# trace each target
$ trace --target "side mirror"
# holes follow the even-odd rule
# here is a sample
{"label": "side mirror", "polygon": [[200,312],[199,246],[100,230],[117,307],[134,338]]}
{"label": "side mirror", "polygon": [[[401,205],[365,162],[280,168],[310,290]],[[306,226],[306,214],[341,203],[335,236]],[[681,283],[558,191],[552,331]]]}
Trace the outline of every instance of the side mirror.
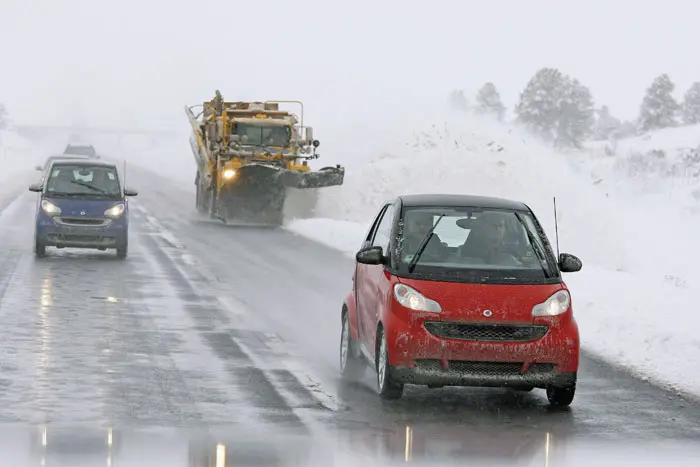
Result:
{"label": "side mirror", "polygon": [[124,195],[128,197],[138,196],[138,192],[134,190],[130,189],[124,189]]}
{"label": "side mirror", "polygon": [[41,192],[42,190],[42,185],[39,183],[34,183],[29,186],[29,191],[32,192]]}
{"label": "side mirror", "polygon": [[312,145],[313,143],[314,148],[317,148],[320,144],[321,143],[317,140],[313,140],[313,141]]}
{"label": "side mirror", "polygon": [[306,127],[305,130],[305,140],[309,142],[313,140],[313,129],[310,127]]}
{"label": "side mirror", "polygon": [[372,246],[361,249],[356,255],[356,261],[361,264],[374,265],[384,264],[385,258],[383,254],[382,247],[378,246]]}
{"label": "side mirror", "polygon": [[559,265],[560,271],[565,273],[576,272],[580,271],[582,268],[582,261],[577,257],[573,255],[565,253],[561,253],[559,257]]}
{"label": "side mirror", "polygon": [[37,165],[36,167],[35,165],[35,170],[38,171],[43,171],[43,167],[39,165]]}

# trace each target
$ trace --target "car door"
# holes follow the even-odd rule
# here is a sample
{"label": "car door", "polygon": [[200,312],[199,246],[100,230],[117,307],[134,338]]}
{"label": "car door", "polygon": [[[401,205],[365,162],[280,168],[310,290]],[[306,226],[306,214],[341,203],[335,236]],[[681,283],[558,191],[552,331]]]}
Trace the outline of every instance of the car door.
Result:
{"label": "car door", "polygon": [[[359,338],[360,346],[363,351],[367,351],[366,340],[366,328],[365,324],[366,320],[363,316],[364,310],[368,308],[367,300],[368,300],[367,292],[372,289],[367,285],[367,265],[356,262],[353,278],[355,291],[356,309],[358,324]],[[363,249],[371,246],[377,229],[388,205],[384,205],[378,212],[359,249]]]}
{"label": "car door", "polygon": [[[376,265],[358,264],[358,315],[360,319],[361,340],[366,351],[373,357],[374,355],[377,326],[382,305],[383,296],[382,287],[387,280],[384,265]],[[388,254],[395,209],[393,204],[387,204],[384,208],[380,219],[365,246],[381,246],[385,255]]]}

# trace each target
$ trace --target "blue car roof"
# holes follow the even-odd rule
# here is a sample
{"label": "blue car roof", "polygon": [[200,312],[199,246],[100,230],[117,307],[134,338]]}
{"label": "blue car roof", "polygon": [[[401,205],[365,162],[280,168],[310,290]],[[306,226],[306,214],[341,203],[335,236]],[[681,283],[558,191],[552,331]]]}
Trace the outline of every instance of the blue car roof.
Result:
{"label": "blue car roof", "polygon": [[74,166],[97,167],[107,167],[116,169],[116,165],[113,163],[106,162],[102,160],[90,159],[60,159],[52,161],[52,166],[56,166],[65,165]]}

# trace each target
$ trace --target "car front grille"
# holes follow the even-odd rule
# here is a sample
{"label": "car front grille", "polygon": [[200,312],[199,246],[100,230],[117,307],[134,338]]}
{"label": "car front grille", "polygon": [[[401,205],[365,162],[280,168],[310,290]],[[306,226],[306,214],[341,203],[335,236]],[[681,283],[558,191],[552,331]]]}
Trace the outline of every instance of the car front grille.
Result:
{"label": "car front grille", "polygon": [[533,376],[536,375],[545,375],[555,371],[557,365],[549,363],[534,363],[527,365],[523,362],[493,362],[448,360],[448,368],[443,370],[440,360],[424,359],[420,359],[415,362],[418,367],[425,371],[441,372],[446,370],[464,374],[477,375],[484,377],[513,377],[525,374]]}
{"label": "car front grille", "polygon": [[97,247],[108,247],[116,244],[116,238],[97,235],[87,235],[65,234],[50,234],[46,237],[52,244],[61,245],[70,245],[74,244],[79,245],[93,245]]}
{"label": "car front grille", "polygon": [[450,322],[436,322],[432,321],[424,323],[425,328],[432,334],[440,338],[472,341],[505,342],[524,342],[536,340],[545,336],[548,331],[548,327],[543,325],[517,325],[495,324],[485,324]]}
{"label": "car front grille", "polygon": [[104,226],[108,225],[111,221],[110,219],[98,218],[74,217],[69,217],[62,216],[53,218],[56,222],[58,224],[70,226],[80,226],[97,227]]}

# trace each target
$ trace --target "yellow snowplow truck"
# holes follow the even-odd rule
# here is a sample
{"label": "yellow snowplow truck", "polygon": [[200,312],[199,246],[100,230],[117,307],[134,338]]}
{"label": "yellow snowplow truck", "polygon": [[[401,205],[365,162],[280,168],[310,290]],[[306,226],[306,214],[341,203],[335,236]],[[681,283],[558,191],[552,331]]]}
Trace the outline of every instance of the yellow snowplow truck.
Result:
{"label": "yellow snowplow truck", "polygon": [[[236,102],[225,102],[220,92],[216,91],[214,99],[201,105],[187,106],[185,110],[192,126],[191,145],[197,168],[195,183],[197,189],[196,204],[198,211],[226,222],[248,222],[280,225],[283,221],[285,201],[288,189],[313,189],[343,185],[345,169],[339,165],[312,171],[307,161],[320,157],[316,152],[319,142],[313,138],[312,128],[304,126],[302,102],[296,101]],[[297,104],[301,110],[301,120],[296,114],[280,109],[280,104]],[[196,114],[194,109],[202,107]]]}

